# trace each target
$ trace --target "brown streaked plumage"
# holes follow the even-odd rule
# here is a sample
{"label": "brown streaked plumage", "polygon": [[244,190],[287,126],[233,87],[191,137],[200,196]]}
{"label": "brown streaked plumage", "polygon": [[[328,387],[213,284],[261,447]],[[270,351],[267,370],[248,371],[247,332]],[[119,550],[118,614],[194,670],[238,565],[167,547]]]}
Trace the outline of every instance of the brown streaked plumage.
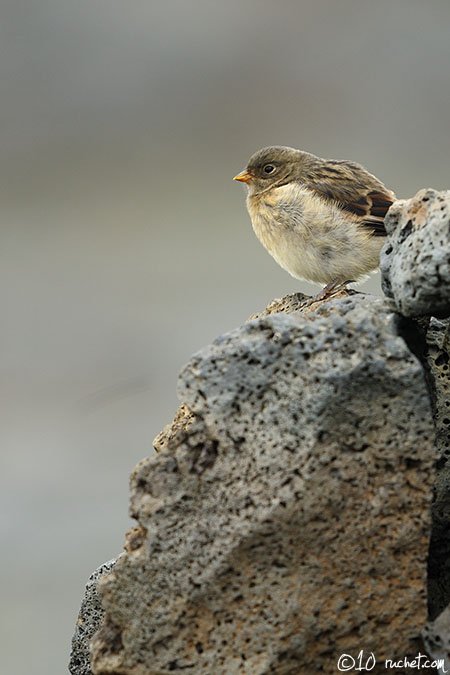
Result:
{"label": "brown streaked plumage", "polygon": [[351,161],[322,159],[304,151],[281,146],[272,146],[259,151],[251,157],[246,168],[234,178],[246,183],[248,188],[247,206],[256,235],[275,260],[294,277],[326,285],[325,293],[348,281],[358,281],[379,266],[379,254],[385,237],[384,218],[395,198],[394,193],[362,166]]}

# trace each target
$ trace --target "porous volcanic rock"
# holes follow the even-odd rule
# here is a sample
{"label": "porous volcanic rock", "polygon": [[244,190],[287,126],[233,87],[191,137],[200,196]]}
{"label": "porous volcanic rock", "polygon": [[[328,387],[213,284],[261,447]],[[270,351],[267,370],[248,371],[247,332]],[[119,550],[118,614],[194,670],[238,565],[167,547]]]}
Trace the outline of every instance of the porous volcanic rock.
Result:
{"label": "porous volcanic rock", "polygon": [[428,622],[423,631],[424,642],[428,653],[435,659],[443,662],[442,668],[437,672],[442,673],[450,673],[450,607],[448,607],[433,621]]}
{"label": "porous volcanic rock", "polygon": [[396,201],[390,209],[384,222],[388,236],[381,254],[382,288],[387,297],[391,298],[397,311],[407,317],[427,316],[446,317],[450,316],[450,191],[439,192],[432,189],[422,189],[412,199]]}
{"label": "porous volcanic rock", "polygon": [[[435,619],[447,606],[450,601],[450,344],[449,325],[447,320],[443,321],[432,318],[426,330],[426,338],[423,359],[427,372],[430,389],[432,407],[436,430],[436,447],[438,454],[432,511],[432,531],[428,566],[429,608],[430,618]],[[447,640],[450,644],[450,632]]]}
{"label": "porous volcanic rock", "polygon": [[105,574],[111,571],[116,561],[110,560],[102,565],[91,574],[85,588],[85,593],[77,621],[74,635],[72,639],[72,647],[69,666],[69,672],[73,675],[92,675],[89,650],[90,640],[99,627],[104,614],[98,594],[97,585],[100,578]]}
{"label": "porous volcanic rock", "polygon": [[225,335],[193,357],[179,377],[179,395],[185,406],[174,425],[158,439],[159,454],[140,461],[131,479],[131,512],[140,524],[125,553],[99,584],[105,616],[92,644],[92,671],[97,675],[162,675],[175,672],[210,675],[310,675],[317,672],[335,673],[339,655],[374,651],[379,663],[373,673],[386,672],[381,660],[418,653],[418,637],[426,619],[426,564],[430,525],[430,502],[434,471],[434,432],[423,368],[398,334],[396,320],[382,300],[358,295],[325,301],[315,312],[265,315]]}

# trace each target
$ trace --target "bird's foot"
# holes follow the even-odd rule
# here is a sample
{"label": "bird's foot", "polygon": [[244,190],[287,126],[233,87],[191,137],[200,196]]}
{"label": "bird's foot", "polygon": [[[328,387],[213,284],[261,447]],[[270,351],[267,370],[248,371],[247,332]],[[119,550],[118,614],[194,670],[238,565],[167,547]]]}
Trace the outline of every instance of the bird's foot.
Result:
{"label": "bird's foot", "polygon": [[313,301],[318,301],[326,299],[330,297],[336,293],[346,289],[348,284],[354,282],[351,280],[347,280],[343,282],[338,281],[334,281],[329,283],[324,287],[320,293],[313,297]]}
{"label": "bird's foot", "polygon": [[302,308],[308,307],[315,303],[320,302],[327,299],[331,297],[342,290],[346,290],[347,285],[354,282],[351,280],[347,280],[343,282],[338,281],[334,281],[329,283],[317,294],[313,296],[306,301],[302,304]]}

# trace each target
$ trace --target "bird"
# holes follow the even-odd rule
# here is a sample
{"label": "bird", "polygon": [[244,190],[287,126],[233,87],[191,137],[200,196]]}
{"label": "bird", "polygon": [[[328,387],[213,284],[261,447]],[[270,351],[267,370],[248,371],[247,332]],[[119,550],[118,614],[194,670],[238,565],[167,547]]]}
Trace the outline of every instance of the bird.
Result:
{"label": "bird", "polygon": [[384,218],[396,198],[395,193],[357,162],[343,160],[324,159],[302,150],[284,146],[270,146],[254,152],[245,169],[233,178],[247,185],[247,207],[255,234],[262,244],[279,265],[295,278],[326,286],[314,299],[324,299],[350,283],[361,281],[378,268],[380,252],[386,236]]}

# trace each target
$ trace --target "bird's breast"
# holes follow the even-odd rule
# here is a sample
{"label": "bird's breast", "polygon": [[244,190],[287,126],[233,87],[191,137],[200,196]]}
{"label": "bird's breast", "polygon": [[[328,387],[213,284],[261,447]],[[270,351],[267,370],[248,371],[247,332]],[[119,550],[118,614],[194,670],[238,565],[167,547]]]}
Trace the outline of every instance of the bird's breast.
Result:
{"label": "bird's breast", "polygon": [[[370,253],[370,259],[366,259],[366,253],[376,245],[368,247],[368,235],[352,218],[336,205],[325,200],[298,184],[290,184],[256,195],[248,195],[247,206],[255,234],[266,249],[279,264],[294,277],[308,280],[318,283],[327,283],[337,277],[345,279],[358,277],[377,266],[377,256],[379,252],[379,242],[377,242],[377,251]],[[355,267],[355,257],[361,259]]]}
{"label": "bird's breast", "polygon": [[307,235],[307,229],[305,221],[305,205],[308,197],[306,189],[302,194],[297,190],[293,193],[292,189],[288,190],[286,186],[255,195],[250,195],[247,200],[247,206],[255,233],[266,248],[277,246],[280,238],[286,236],[294,230],[301,236]]}
{"label": "bird's breast", "polygon": [[307,251],[324,229],[332,226],[332,216],[327,205],[323,205],[310,191],[296,184],[290,184],[256,195],[248,196],[247,204],[253,228],[257,237],[273,257],[284,267],[282,260],[295,254],[298,258],[300,251]]}

